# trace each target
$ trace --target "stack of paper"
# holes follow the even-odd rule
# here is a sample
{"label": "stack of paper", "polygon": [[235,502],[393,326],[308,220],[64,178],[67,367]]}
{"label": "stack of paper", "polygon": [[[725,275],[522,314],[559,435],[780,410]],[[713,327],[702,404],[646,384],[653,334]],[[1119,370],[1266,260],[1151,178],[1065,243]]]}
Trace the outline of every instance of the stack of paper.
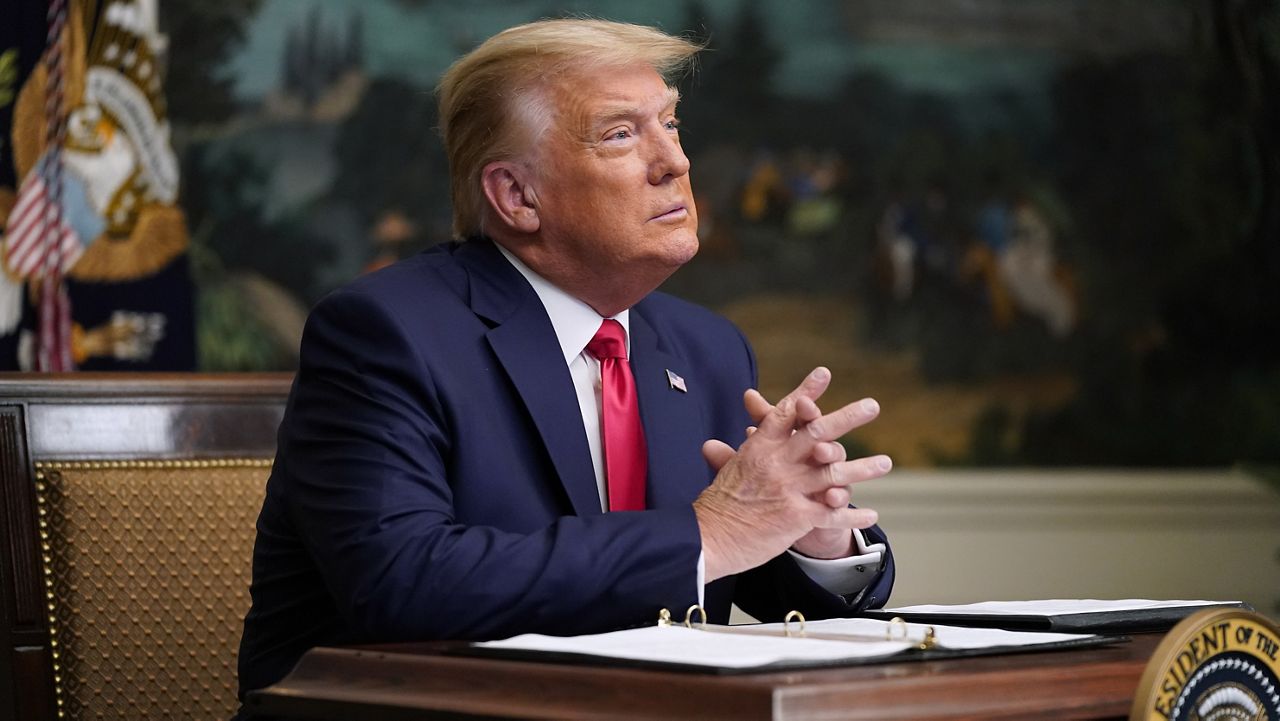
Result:
{"label": "stack of paper", "polygon": [[1046,631],[1126,633],[1165,630],[1195,612],[1208,607],[1249,607],[1240,601],[1169,600],[1126,599],[1122,600],[1070,599],[1051,599],[1027,601],[994,601],[960,605],[922,605],[893,608],[864,614],[872,618],[885,619],[900,617],[914,622]]}
{"label": "stack of paper", "polygon": [[607,660],[629,664],[687,668],[723,672],[868,663],[900,658],[945,657],[1070,647],[1107,643],[1111,640],[1087,634],[1033,633],[940,626],[932,626],[936,645],[927,651],[918,648],[930,626],[895,623],[865,619],[832,619],[806,623],[804,636],[784,636],[782,623],[745,626],[656,626],[600,634],[565,637],[528,634],[501,641],[474,644],[473,648],[481,653],[558,661]]}

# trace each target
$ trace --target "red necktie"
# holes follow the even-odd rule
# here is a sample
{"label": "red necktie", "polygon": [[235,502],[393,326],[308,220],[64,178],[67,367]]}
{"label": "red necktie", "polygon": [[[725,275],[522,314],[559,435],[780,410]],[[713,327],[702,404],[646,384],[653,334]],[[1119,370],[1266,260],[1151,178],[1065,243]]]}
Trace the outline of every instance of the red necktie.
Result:
{"label": "red necktie", "polygon": [[602,384],[602,407],[601,412],[607,485],[610,511],[645,509],[645,483],[647,471],[647,460],[644,434],[640,419],[636,386],[626,354],[625,331],[618,321],[606,318],[585,350],[600,361]]}

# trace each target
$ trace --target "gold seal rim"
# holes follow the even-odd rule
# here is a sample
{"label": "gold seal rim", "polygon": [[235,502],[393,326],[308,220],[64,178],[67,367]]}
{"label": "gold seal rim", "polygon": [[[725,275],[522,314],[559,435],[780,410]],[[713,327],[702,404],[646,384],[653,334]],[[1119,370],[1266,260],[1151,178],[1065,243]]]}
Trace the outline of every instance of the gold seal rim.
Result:
{"label": "gold seal rim", "polygon": [[1129,717],[1130,721],[1148,721],[1155,697],[1156,684],[1165,675],[1177,652],[1203,631],[1205,627],[1227,620],[1240,619],[1265,627],[1280,640],[1280,625],[1259,613],[1241,608],[1211,608],[1196,612],[1182,620],[1169,631],[1152,654],[1145,667],[1137,687]]}

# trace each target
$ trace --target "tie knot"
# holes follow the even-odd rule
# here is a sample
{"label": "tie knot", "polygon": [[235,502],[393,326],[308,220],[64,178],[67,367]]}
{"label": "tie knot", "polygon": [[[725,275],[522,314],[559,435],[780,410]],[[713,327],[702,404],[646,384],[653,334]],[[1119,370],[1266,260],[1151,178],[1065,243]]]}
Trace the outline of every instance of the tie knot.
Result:
{"label": "tie knot", "polygon": [[607,358],[617,358],[626,359],[625,331],[618,321],[611,319],[605,319],[595,335],[586,347],[586,351],[598,360],[603,360]]}

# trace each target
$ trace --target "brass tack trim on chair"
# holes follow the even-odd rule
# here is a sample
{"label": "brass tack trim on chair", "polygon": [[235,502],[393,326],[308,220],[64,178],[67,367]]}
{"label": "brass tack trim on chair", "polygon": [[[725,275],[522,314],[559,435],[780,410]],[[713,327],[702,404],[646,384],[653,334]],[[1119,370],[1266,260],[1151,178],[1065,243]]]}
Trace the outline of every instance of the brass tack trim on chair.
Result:
{"label": "brass tack trim on chair", "polygon": [[47,488],[45,470],[49,466],[43,463],[35,463],[36,495],[41,554],[41,568],[45,584],[47,619],[49,630],[49,643],[53,669],[55,700],[58,718],[64,718],[65,714],[61,674],[62,676],[55,597],[53,591],[52,560],[51,556],[52,550],[47,520]]}
{"label": "brass tack trim on chair", "polygon": [[35,463],[38,481],[43,478],[43,471],[47,469],[55,471],[66,470],[145,469],[185,469],[218,468],[244,468],[249,467],[270,468],[273,463],[271,459],[253,458],[221,458],[217,459],[192,459],[85,461],[43,461]]}
{"label": "brass tack trim on chair", "polygon": [[57,599],[54,591],[53,548],[48,519],[49,489],[47,472],[86,470],[117,470],[158,469],[185,470],[227,468],[271,468],[273,460],[260,458],[222,458],[216,459],[116,460],[92,461],[39,461],[34,464],[37,513],[40,542],[41,571],[45,582],[46,607],[49,630],[49,645],[52,660],[55,702],[59,720],[66,717],[66,693],[63,682],[63,667],[59,629]]}

